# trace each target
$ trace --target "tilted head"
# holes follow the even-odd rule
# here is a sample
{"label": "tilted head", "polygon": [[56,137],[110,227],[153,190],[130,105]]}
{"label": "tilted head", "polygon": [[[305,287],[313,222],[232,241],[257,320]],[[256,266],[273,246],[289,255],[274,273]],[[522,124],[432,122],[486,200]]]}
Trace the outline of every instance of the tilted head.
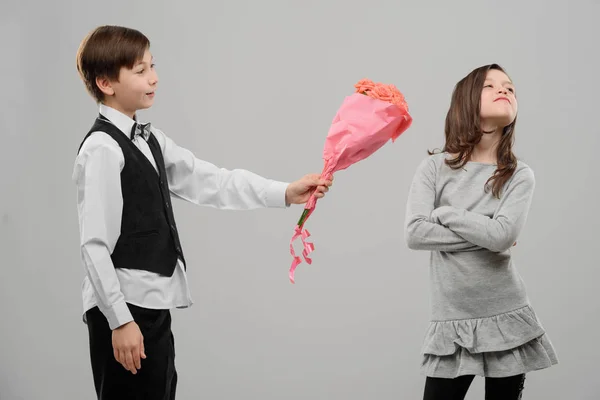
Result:
{"label": "tilted head", "polygon": [[518,106],[517,102],[515,86],[504,70],[497,64],[490,64],[475,69],[457,83],[453,92],[450,106],[445,121],[445,151],[456,157],[447,161],[448,165],[454,168],[459,168],[469,161],[475,147],[481,140],[484,135],[498,135],[497,154],[497,169],[493,177],[488,181],[492,186],[492,193],[498,198],[502,187],[511,176],[516,168],[517,160],[512,151]]}

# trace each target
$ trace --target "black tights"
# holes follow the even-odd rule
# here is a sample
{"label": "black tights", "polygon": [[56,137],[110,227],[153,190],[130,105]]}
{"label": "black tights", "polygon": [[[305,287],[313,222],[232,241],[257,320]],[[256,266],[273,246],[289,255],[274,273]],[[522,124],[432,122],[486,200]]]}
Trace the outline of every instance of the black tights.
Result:
{"label": "black tights", "polygon": [[[474,378],[474,375],[466,375],[451,379],[426,377],[424,395],[424,400],[463,400]],[[485,400],[520,400],[524,386],[525,374],[502,378],[485,378]]]}

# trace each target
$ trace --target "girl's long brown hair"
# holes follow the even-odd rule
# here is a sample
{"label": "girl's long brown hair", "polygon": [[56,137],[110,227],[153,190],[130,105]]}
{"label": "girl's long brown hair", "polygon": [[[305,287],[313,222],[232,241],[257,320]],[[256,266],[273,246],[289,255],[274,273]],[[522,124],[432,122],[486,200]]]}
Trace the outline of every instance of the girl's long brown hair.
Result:
{"label": "girl's long brown hair", "polygon": [[[475,69],[457,83],[452,94],[451,103],[445,121],[445,145],[441,151],[456,154],[456,158],[446,159],[446,164],[455,170],[461,168],[469,161],[475,147],[480,141],[485,132],[481,130],[480,118],[481,94],[487,73],[492,68],[506,73],[498,64],[491,64]],[[512,150],[514,142],[514,131],[516,122],[516,118],[511,124],[505,127],[499,144],[497,148],[497,168],[493,175],[486,183],[486,191],[491,183],[493,196],[499,198],[502,187],[513,174],[517,166],[517,159]],[[430,155],[435,153],[428,151]]]}

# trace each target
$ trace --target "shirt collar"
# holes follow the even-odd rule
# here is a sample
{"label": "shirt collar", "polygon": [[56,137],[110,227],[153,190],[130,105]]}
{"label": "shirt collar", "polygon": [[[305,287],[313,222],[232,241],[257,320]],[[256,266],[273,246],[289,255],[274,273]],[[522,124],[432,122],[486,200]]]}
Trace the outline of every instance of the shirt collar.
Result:
{"label": "shirt collar", "polygon": [[134,124],[136,123],[143,124],[138,120],[135,114],[133,119],[119,111],[111,107],[104,104],[100,104],[99,109],[100,114],[106,118],[122,132],[126,137],[130,138],[131,130]]}

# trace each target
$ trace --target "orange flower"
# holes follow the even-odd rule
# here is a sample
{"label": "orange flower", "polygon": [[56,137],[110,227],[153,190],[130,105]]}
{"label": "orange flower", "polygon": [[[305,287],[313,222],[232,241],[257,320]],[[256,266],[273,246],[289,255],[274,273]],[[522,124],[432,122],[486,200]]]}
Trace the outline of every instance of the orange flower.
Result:
{"label": "orange flower", "polygon": [[396,86],[392,84],[388,84],[376,83],[368,79],[361,79],[355,86],[357,93],[361,93],[370,97],[376,99],[392,103],[408,112],[408,106],[402,93],[398,90]]}
{"label": "orange flower", "polygon": [[388,85],[379,84],[378,83],[374,89],[373,89],[372,93],[376,94],[380,100],[388,102],[392,102],[394,95],[393,91],[391,89]]}
{"label": "orange flower", "polygon": [[356,92],[359,93],[363,93],[372,90],[376,85],[374,82],[368,79],[363,79],[361,80],[355,84]]}

